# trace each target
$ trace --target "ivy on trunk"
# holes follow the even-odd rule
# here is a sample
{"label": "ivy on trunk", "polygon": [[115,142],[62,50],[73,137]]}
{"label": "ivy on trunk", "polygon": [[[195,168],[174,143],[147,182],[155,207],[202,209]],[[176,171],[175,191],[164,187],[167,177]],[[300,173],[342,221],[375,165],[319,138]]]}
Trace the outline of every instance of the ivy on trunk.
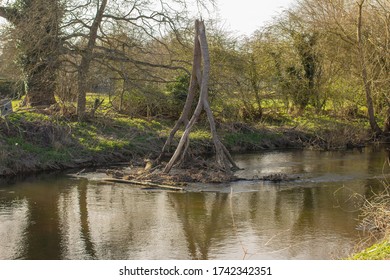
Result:
{"label": "ivy on trunk", "polygon": [[57,70],[59,66],[60,36],[60,23],[62,15],[62,10],[59,1],[55,0],[46,1],[40,0],[19,0],[14,3],[0,8],[0,16],[6,19],[11,23],[13,28],[12,33],[17,43],[18,63],[22,69],[24,77],[26,96],[26,105],[33,106],[49,106],[56,103],[55,96]]}

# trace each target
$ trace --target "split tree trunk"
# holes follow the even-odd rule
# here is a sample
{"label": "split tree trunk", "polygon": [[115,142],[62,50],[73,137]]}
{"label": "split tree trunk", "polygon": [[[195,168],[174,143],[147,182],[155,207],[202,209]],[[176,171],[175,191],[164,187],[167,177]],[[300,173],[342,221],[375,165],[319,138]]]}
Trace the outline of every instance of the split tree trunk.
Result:
{"label": "split tree trunk", "polygon": [[[182,123],[186,125],[185,130],[182,136],[174,154],[163,171],[168,174],[172,168],[179,160],[183,161],[189,146],[189,136],[193,127],[199,118],[202,110],[205,110],[209,123],[216,154],[216,161],[218,168],[226,172],[231,172],[231,167],[238,169],[238,168],[227,149],[222,143],[217,135],[215,122],[212,111],[209,104],[208,97],[208,85],[210,70],[210,62],[208,46],[205,30],[204,22],[197,20],[195,24],[194,58],[192,72],[191,81],[187,98],[182,114],[172,131],[163,149],[162,154],[163,154],[171,142],[175,134]],[[194,112],[190,120],[188,122],[188,117],[190,112],[191,106],[194,100],[195,92],[198,86],[200,87],[199,99]],[[203,70],[201,63],[203,58]]]}
{"label": "split tree trunk", "polygon": [[200,70],[201,64],[201,59],[200,44],[198,38],[199,34],[198,29],[196,26],[195,33],[193,57],[193,63],[191,76],[189,88],[188,93],[184,107],[182,112],[180,116],[175,125],[171,131],[169,136],[164,145],[161,153],[156,162],[161,162],[162,158],[171,145],[172,142],[175,135],[182,125],[187,126],[189,122],[189,118],[192,105],[194,101],[196,92],[198,88],[201,84],[201,80],[198,80],[196,71],[199,67]]}

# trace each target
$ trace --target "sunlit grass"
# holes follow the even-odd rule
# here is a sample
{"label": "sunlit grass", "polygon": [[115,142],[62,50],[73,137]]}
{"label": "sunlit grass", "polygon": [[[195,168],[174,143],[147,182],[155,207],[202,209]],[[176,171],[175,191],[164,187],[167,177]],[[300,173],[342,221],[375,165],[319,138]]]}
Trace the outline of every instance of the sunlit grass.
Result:
{"label": "sunlit grass", "polygon": [[349,259],[354,260],[390,260],[390,241],[386,240],[383,241],[372,246],[350,257]]}

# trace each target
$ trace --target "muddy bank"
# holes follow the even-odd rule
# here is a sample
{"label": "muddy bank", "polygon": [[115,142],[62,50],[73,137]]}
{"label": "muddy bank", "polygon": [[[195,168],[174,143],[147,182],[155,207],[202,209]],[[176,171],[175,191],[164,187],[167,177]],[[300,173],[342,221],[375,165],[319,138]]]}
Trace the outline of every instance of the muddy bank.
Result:
{"label": "muddy bank", "polygon": [[55,171],[71,169],[79,169],[91,167],[96,167],[109,165],[113,165],[126,162],[130,158],[133,156],[130,152],[113,152],[109,153],[104,153],[95,155],[91,155],[90,157],[81,158],[77,158],[60,162],[62,161],[44,162],[40,162],[38,158],[33,155],[31,155],[21,158],[14,158],[10,160],[6,160],[8,164],[0,163],[0,176],[14,176],[49,171]]}

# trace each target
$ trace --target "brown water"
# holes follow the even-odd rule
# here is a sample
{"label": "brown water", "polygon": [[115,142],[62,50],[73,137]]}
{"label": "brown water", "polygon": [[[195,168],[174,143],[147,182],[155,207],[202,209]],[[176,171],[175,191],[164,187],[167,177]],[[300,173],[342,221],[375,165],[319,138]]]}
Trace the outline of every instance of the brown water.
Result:
{"label": "brown water", "polygon": [[239,172],[239,176],[250,178],[280,172],[300,176],[299,180],[284,183],[258,182],[238,182],[217,186],[197,185],[191,186],[191,192],[181,193],[162,191],[145,191],[135,186],[106,183],[93,180],[94,174],[86,174],[90,179],[78,179],[63,175],[48,175],[0,184],[0,259],[244,259],[333,259],[347,256],[354,248],[363,234],[356,229],[358,222],[358,199],[351,198],[354,194],[369,196],[372,190],[379,190],[388,171],[384,149],[368,148],[362,151],[334,152],[300,151],[283,151],[235,156],[238,164],[246,169]]}

